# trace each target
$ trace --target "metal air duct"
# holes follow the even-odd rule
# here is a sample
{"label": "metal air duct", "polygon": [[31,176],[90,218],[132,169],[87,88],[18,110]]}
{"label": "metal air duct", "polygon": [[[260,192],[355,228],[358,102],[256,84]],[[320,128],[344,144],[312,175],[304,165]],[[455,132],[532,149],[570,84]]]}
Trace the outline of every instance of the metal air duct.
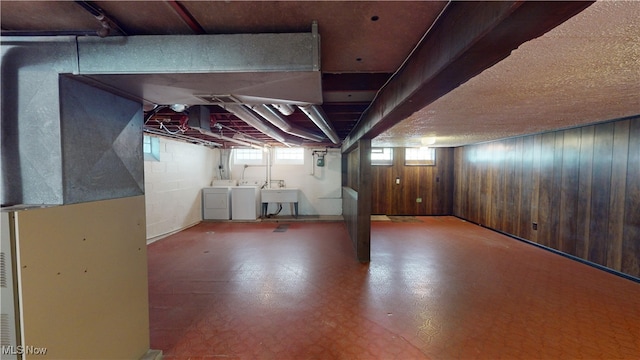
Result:
{"label": "metal air duct", "polygon": [[341,142],[335,130],[332,125],[328,122],[324,113],[320,107],[316,105],[302,105],[298,106],[329,138],[334,144],[338,144]]}
{"label": "metal air duct", "polygon": [[197,143],[205,146],[214,147],[222,147],[222,144],[193,137],[187,135],[171,133],[153,128],[148,127],[144,127],[143,130],[146,133],[152,134],[164,137],[182,141],[189,143]]}
{"label": "metal air duct", "polygon": [[223,107],[251,126],[252,126],[261,132],[279,142],[287,146],[293,144],[298,146],[302,145],[302,142],[285,136],[262,121],[249,109],[243,105],[239,104],[227,104]]}
{"label": "metal air duct", "polygon": [[239,140],[234,138],[229,137],[214,133],[210,131],[204,130],[200,128],[195,129],[197,130],[202,134],[222,140],[232,142],[243,146],[250,147],[258,149],[263,149],[263,147],[243,140]]}
{"label": "metal air duct", "polygon": [[280,113],[286,116],[292,115],[295,110],[293,107],[293,106],[286,104],[272,104],[272,106],[276,108]]}
{"label": "metal air duct", "polygon": [[251,109],[260,115],[265,119],[278,128],[283,131],[289,134],[304,138],[313,141],[320,142],[324,140],[324,137],[318,135],[292,125],[280,115],[271,107],[268,105],[261,104],[263,105],[256,105],[251,107]]}

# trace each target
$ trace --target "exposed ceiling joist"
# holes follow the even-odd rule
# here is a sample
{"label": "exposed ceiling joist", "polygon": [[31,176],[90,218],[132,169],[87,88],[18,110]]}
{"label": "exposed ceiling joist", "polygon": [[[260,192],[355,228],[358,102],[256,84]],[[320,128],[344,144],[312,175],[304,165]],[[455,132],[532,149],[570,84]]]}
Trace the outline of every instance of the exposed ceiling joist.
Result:
{"label": "exposed ceiling joist", "polygon": [[593,2],[452,2],[445,9],[403,65],[380,92],[371,105],[362,115],[359,121],[342,145],[343,151],[350,151],[356,144],[359,139],[371,139],[393,126],[468,80],[506,57],[521,44],[545,33],[588,7]]}
{"label": "exposed ceiling joist", "polygon": [[[456,146],[601,122],[638,114],[638,50],[640,2],[601,0],[592,5],[570,1],[457,2],[441,1],[28,1],[19,1],[0,1],[3,44],[9,37],[73,35],[90,42],[111,43],[119,32],[114,30],[101,40],[95,35],[104,28],[95,15],[104,14],[130,36],[119,39],[131,43],[141,36],[162,36],[162,40],[120,50],[105,63],[126,65],[124,73],[82,73],[82,82],[144,102],[146,112],[156,104],[186,104],[210,106],[211,124],[221,126],[213,132],[231,136],[239,132],[275,147],[281,144],[238,118],[209,99],[232,94],[245,104],[318,104],[341,140],[349,137],[352,144],[360,135],[378,146],[416,147],[435,137],[437,147]],[[243,36],[306,33],[317,23],[319,41],[317,68],[310,77],[294,77],[289,68],[286,84],[274,81],[273,75],[266,72],[233,79],[217,65],[226,64],[237,69],[238,64],[263,59],[243,42],[239,47],[186,50],[182,40],[174,47],[164,36],[192,35],[200,29],[209,34]],[[217,142],[221,140],[183,126],[183,115],[166,106],[153,113],[146,126]],[[199,55],[220,56],[205,62],[217,67],[152,75],[157,66],[192,63]],[[319,134],[318,127],[296,106],[293,112],[284,116],[292,127]],[[293,52],[278,41],[269,41],[269,49],[288,57]],[[326,139],[321,142],[303,140],[303,146],[339,146]],[[131,50],[135,52],[135,60],[125,63]],[[223,139],[224,147],[238,145]],[[79,70],[88,70],[83,59]],[[91,5],[89,11],[78,3]],[[377,102],[363,115],[375,98]],[[145,74],[130,73],[136,68]]]}

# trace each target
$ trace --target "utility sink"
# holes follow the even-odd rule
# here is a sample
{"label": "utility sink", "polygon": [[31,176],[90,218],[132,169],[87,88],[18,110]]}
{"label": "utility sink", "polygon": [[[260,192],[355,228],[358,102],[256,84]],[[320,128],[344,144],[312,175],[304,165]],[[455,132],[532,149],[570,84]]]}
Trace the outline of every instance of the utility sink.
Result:
{"label": "utility sink", "polygon": [[261,195],[262,203],[297,203],[299,190],[296,188],[276,188],[274,189],[261,189]]}
{"label": "utility sink", "polygon": [[262,215],[263,217],[267,215],[267,209],[269,203],[289,203],[290,205],[292,214],[297,218],[298,214],[298,198],[299,190],[296,188],[276,188],[272,189],[261,189]]}

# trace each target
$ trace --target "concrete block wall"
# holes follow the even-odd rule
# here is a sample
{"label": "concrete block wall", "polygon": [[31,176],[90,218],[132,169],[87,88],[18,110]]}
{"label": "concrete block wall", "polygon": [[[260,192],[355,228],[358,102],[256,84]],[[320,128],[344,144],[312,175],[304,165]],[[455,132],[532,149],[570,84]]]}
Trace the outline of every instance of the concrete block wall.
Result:
{"label": "concrete block wall", "polygon": [[145,161],[145,188],[147,231],[147,239],[151,241],[163,236],[189,227],[201,221],[201,189],[210,185],[212,179],[219,160],[219,150],[172,140],[160,137],[159,141],[160,151],[160,161]]}

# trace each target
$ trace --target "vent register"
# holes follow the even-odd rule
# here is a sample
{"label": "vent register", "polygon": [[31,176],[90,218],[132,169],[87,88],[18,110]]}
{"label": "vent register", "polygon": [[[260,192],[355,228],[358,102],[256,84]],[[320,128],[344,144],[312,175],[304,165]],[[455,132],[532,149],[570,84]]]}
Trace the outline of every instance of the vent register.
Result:
{"label": "vent register", "polygon": [[207,103],[214,105],[219,105],[224,107],[227,104],[237,104],[238,100],[234,97],[230,95],[194,95],[198,98]]}

